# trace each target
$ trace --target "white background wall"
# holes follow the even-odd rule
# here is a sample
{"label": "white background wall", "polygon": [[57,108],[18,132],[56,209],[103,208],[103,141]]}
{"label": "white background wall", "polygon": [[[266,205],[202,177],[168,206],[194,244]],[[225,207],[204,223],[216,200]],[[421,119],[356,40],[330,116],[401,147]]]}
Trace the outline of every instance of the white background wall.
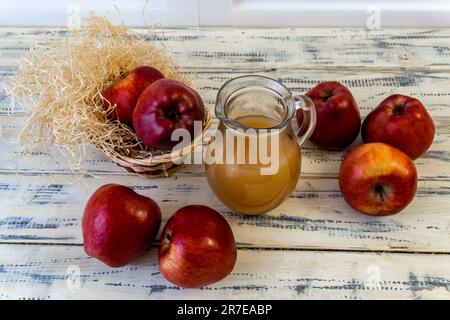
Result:
{"label": "white background wall", "polygon": [[[0,0],[0,26],[64,26],[69,18],[79,14],[83,17],[92,11],[102,15],[107,15],[116,22],[123,20],[128,26],[139,26],[156,23],[166,26],[322,26],[366,26],[369,20],[378,19],[381,27],[396,26],[450,26],[450,0],[147,0],[4,0]],[[116,8],[120,9],[120,15]]]}

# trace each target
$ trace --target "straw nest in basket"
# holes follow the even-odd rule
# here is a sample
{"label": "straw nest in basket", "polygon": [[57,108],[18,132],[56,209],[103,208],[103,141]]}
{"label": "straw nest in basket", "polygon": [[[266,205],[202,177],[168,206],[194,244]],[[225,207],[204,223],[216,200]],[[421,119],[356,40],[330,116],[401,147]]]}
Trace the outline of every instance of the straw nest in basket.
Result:
{"label": "straw nest in basket", "polygon": [[11,108],[14,108],[16,99],[27,105],[28,117],[19,137],[19,141],[27,151],[46,151],[50,145],[55,145],[69,159],[71,170],[85,173],[86,146],[94,146],[115,162],[129,171],[155,176],[166,175],[177,166],[173,161],[178,160],[191,151],[194,145],[202,142],[202,138],[209,127],[211,118],[207,108],[202,135],[196,137],[192,144],[174,153],[169,153],[163,150],[148,149],[141,142],[133,130],[117,121],[111,121],[103,107],[103,99],[102,92],[113,83],[135,68],[144,65],[151,66],[161,71],[165,76],[189,84],[189,80],[179,73],[175,64],[150,40],[156,35],[156,31],[150,30],[142,34],[135,33],[123,26],[113,26],[106,18],[93,16],[87,18],[79,29],[61,33],[54,32],[48,33],[42,43],[34,45],[21,62],[18,74],[9,84],[6,89],[11,95]]}

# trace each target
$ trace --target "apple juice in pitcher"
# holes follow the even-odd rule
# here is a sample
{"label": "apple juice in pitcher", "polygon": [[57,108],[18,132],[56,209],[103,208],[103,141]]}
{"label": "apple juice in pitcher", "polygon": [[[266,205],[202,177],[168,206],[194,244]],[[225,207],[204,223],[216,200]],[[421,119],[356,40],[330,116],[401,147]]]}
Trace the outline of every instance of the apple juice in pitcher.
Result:
{"label": "apple juice in pitcher", "polygon": [[[315,110],[310,100],[301,96],[293,97],[285,87],[276,81],[269,78],[257,76],[246,76],[231,80],[222,87],[217,96],[215,113],[220,122],[215,136],[207,147],[205,159],[207,179],[213,191],[222,202],[235,211],[246,214],[257,214],[266,212],[276,207],[293,192],[298,181],[301,164],[301,153],[300,146],[312,133],[315,123]],[[295,113],[297,109],[304,113],[301,129],[296,126]],[[297,135],[295,131],[301,131],[301,136]]]}

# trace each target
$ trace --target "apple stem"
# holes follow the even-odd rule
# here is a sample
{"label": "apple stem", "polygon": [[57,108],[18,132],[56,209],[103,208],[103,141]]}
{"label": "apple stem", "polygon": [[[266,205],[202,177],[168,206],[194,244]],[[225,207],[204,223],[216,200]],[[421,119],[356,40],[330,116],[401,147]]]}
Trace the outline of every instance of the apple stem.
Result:
{"label": "apple stem", "polygon": [[321,97],[323,102],[326,102],[329,98],[333,96],[333,92],[331,90],[327,90],[323,96]]}
{"label": "apple stem", "polygon": [[168,249],[170,245],[171,241],[171,232],[169,231],[163,236],[162,241],[162,246],[164,251]]}
{"label": "apple stem", "polygon": [[375,194],[376,192],[379,196],[382,202],[386,201],[385,200],[385,196],[384,192],[385,192],[383,185],[377,185],[375,188]]}
{"label": "apple stem", "polygon": [[168,118],[169,118],[175,121],[179,118],[179,114],[177,110],[175,109],[177,108],[172,108],[168,110],[166,114]]}
{"label": "apple stem", "polygon": [[401,115],[403,112],[403,106],[401,105],[396,105],[398,104],[394,105],[393,109],[393,113],[396,115]]}

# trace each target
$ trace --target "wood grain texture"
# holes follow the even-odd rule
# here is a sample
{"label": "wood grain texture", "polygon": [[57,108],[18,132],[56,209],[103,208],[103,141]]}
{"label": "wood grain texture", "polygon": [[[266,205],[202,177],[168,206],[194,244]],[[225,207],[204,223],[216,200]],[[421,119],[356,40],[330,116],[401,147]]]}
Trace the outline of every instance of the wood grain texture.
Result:
{"label": "wood grain texture", "polygon": [[[179,29],[158,29],[158,34],[148,35],[148,41],[157,40],[182,66],[195,68],[222,67],[247,67],[256,65],[266,68],[288,67],[311,68],[366,68],[370,67],[383,68],[412,68],[417,69],[450,70],[450,53],[448,44],[450,37],[450,29],[395,29],[369,30],[353,28],[305,28],[301,29],[291,28],[260,29],[220,28],[183,28]],[[0,50],[4,62],[28,51],[31,44],[45,38],[54,29],[2,28],[0,36],[1,40]],[[148,34],[143,30],[136,30],[139,34]],[[65,34],[62,29],[59,34]]]}
{"label": "wood grain texture", "polygon": [[[391,94],[398,93],[414,96],[421,100],[433,117],[450,117],[449,103],[450,91],[448,84],[450,80],[450,73],[445,72],[439,73],[394,70],[373,70],[369,72],[365,70],[353,71],[341,70],[337,71],[327,70],[308,70],[283,68],[267,70],[262,69],[257,66],[249,67],[245,69],[223,68],[215,68],[207,71],[200,66],[194,69],[188,69],[183,66],[184,73],[192,79],[193,85],[200,93],[204,101],[211,109],[214,105],[217,92],[225,82],[235,77],[250,74],[264,75],[276,79],[284,84],[295,93],[304,93],[320,82],[336,80],[341,82],[350,88],[359,106],[362,115],[364,116],[380,103],[383,99]],[[8,110],[9,100],[4,91],[0,89],[0,114],[24,114],[26,106],[18,104],[12,113]],[[4,73],[2,83],[6,84],[10,76]],[[0,80],[2,75],[0,70]]]}
{"label": "wood grain texture", "polygon": [[[358,214],[344,202],[338,188],[337,175],[340,163],[347,152],[329,152],[307,143],[303,149],[302,177],[295,191],[287,201],[268,214],[258,217],[245,217],[232,212],[217,200],[208,187],[202,165],[186,165],[169,178],[151,180],[129,175],[94,149],[88,149],[86,166],[93,177],[81,177],[72,173],[66,160],[56,153],[51,159],[40,150],[26,158],[15,141],[24,122],[27,106],[18,104],[13,111],[8,109],[9,99],[1,88],[17,71],[19,59],[27,53],[31,44],[43,40],[54,29],[0,28],[0,294],[0,298],[50,299],[59,298],[147,298],[151,299],[180,298],[210,299],[215,298],[290,298],[297,299],[330,298],[359,299],[367,298],[450,299],[450,106],[450,29],[390,29],[369,31],[360,29],[260,29],[198,28],[164,29],[148,37],[149,41],[156,40],[180,65],[209,107],[213,108],[217,91],[224,82],[234,77],[247,74],[260,74],[279,80],[296,93],[304,93],[321,81],[336,80],[348,86],[355,96],[363,117],[385,97],[393,93],[401,93],[417,97],[423,102],[436,123],[436,138],[430,150],[415,162],[420,176],[417,196],[408,208],[399,215],[379,219]],[[81,247],[81,216],[87,198],[98,186],[111,182],[129,185],[138,192],[152,197],[160,203],[165,221],[176,208],[198,202],[214,207],[223,213],[232,226],[239,246],[238,263],[232,275],[220,283],[202,290],[183,290],[166,282],[158,272],[154,249],[140,260],[125,268],[111,269],[86,256]],[[81,269],[81,289],[70,290],[67,282],[73,280],[67,272],[70,265]]]}
{"label": "wood grain texture", "polygon": [[[0,142],[0,173],[24,174],[42,174],[47,173],[72,174],[70,161],[55,148],[50,148],[44,152],[39,148],[31,154],[25,154],[21,145],[17,143],[17,137],[26,119],[22,116],[11,116],[0,115],[1,134],[2,142]],[[433,143],[428,152],[415,161],[421,180],[450,180],[449,174],[450,150],[450,118],[444,117],[435,117],[436,135]],[[350,149],[361,143],[361,139],[359,137],[350,147],[342,151],[332,151],[320,149],[311,143],[306,143],[302,148],[302,177],[328,178],[337,178],[341,162]],[[106,174],[122,175],[127,174],[124,170],[106,157],[101,153],[93,148],[87,148],[85,160],[85,167],[89,173],[96,176]],[[202,165],[186,165],[174,174],[178,176],[204,176],[204,169]],[[213,128],[217,122],[213,122]]]}
{"label": "wood grain texture", "polygon": [[[434,143],[428,153],[416,161],[419,167],[421,178],[446,178],[448,171],[447,167],[450,157],[449,153],[450,115],[449,99],[450,95],[450,74],[411,73],[398,71],[394,72],[351,72],[345,71],[329,73],[325,71],[307,72],[282,69],[269,72],[251,71],[233,71],[225,72],[221,70],[204,72],[200,68],[198,71],[188,74],[194,78],[194,86],[199,89],[206,103],[211,109],[214,105],[216,92],[224,82],[235,76],[252,73],[267,75],[280,80],[295,92],[306,92],[318,82],[328,80],[338,80],[349,86],[357,100],[363,117],[385,97],[396,92],[416,96],[423,102],[436,122],[437,134]],[[0,123],[2,130],[2,143],[0,143],[0,172],[67,172],[69,165],[64,162],[64,158],[58,158],[52,161],[38,153],[32,159],[25,159],[20,153],[19,147],[14,143],[24,123],[24,106],[18,105],[14,113],[7,117],[8,98],[4,97],[0,102]],[[303,152],[304,160],[303,173],[319,176],[336,177],[339,164],[346,152],[331,152],[320,150],[310,144],[306,144]],[[121,173],[121,169],[117,167],[97,152],[88,152],[86,167],[93,174],[100,174],[105,173],[112,174]],[[204,170],[192,167],[185,172],[189,173],[193,170],[196,174]],[[357,141],[352,147],[361,142]]]}
{"label": "wood grain texture", "polygon": [[198,289],[182,289],[166,281],[159,272],[156,255],[156,249],[152,249],[139,260],[125,267],[113,269],[105,266],[94,259],[86,257],[82,248],[78,246],[44,246],[0,245],[2,256],[0,263],[0,299],[94,299],[100,297],[104,299],[299,299],[324,299],[332,297],[336,299],[428,299],[433,298],[450,299],[450,257],[446,255],[420,255],[420,261],[416,255],[406,254],[390,254],[296,251],[239,250],[237,262],[233,272],[225,279],[213,285]]}
{"label": "wood grain texture", "polygon": [[160,204],[163,214],[163,223],[180,207],[190,204],[203,204],[211,206],[223,213],[231,225],[237,241],[240,247],[320,248],[344,250],[372,250],[420,252],[450,252],[450,216],[441,211],[447,206],[450,193],[450,181],[421,181],[414,202],[401,214],[381,219],[358,214],[347,205],[340,194],[337,179],[301,179],[295,192],[281,205],[266,215],[249,217],[234,213],[220,202],[209,188],[204,176],[193,176],[147,179],[131,176],[114,176],[104,175],[99,178],[85,178],[78,182],[65,175],[44,176],[38,175],[2,175],[0,186],[0,242],[59,243],[81,244],[81,219],[84,206],[90,194],[100,186],[107,183],[120,183],[131,187],[141,194],[151,197]]}

